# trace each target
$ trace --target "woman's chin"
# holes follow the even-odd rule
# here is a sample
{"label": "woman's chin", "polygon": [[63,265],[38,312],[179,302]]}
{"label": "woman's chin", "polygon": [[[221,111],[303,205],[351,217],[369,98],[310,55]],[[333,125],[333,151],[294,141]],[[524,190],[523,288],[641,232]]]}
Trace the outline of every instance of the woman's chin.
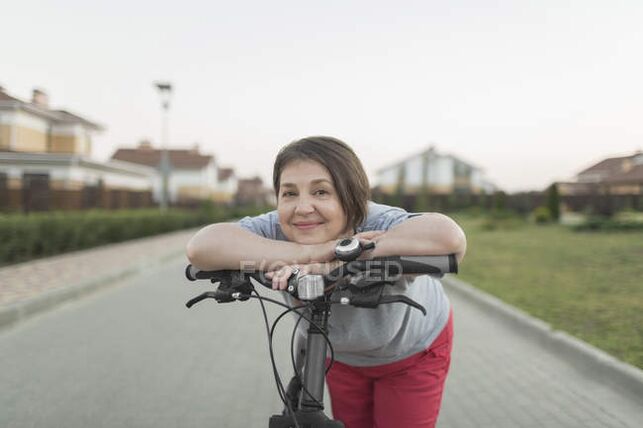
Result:
{"label": "woman's chin", "polygon": [[306,245],[321,244],[329,241],[334,238],[328,236],[324,233],[302,233],[300,232],[295,234],[294,238],[294,242]]}
{"label": "woman's chin", "polygon": [[298,236],[300,237],[296,237],[295,242],[306,245],[320,244],[328,241],[324,240],[319,237],[313,236]]}

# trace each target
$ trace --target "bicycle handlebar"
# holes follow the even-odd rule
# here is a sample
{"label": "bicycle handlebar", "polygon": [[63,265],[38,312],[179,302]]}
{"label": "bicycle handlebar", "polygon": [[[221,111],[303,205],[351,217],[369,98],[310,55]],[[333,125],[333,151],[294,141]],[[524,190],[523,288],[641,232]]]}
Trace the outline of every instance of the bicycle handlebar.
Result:
{"label": "bicycle handlebar", "polygon": [[[388,275],[419,274],[442,275],[448,273],[457,273],[458,269],[456,258],[454,254],[437,256],[390,256],[364,260],[356,260],[343,265],[324,277],[325,282],[335,281],[347,274],[354,274],[374,269]],[[233,273],[245,274],[253,278],[266,287],[271,287],[262,278],[263,272],[259,271],[223,270],[207,271],[188,265],[185,272],[187,279],[191,281],[202,279],[209,279],[213,282],[228,281]]]}

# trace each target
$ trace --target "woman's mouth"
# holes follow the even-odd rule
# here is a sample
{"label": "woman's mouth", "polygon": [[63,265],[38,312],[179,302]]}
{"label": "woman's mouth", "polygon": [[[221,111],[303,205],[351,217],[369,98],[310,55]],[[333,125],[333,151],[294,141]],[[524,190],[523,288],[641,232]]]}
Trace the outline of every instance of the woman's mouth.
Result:
{"label": "woman's mouth", "polygon": [[316,222],[314,223],[300,223],[294,224],[295,227],[301,230],[309,230],[314,228],[321,224],[321,223]]}

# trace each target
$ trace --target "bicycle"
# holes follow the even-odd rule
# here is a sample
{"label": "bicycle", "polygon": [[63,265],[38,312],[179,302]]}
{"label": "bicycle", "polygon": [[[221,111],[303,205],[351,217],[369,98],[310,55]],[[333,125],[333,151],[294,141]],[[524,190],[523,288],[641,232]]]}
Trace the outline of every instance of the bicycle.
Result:
{"label": "bicycle", "polygon": [[[292,306],[258,295],[252,281],[271,289],[271,283],[265,279],[262,272],[243,270],[201,271],[188,264],[185,276],[191,281],[208,278],[212,283],[221,283],[216,290],[202,293],[185,304],[189,308],[210,297],[220,303],[258,299],[262,308],[268,336],[271,361],[279,395],[284,405],[283,414],[271,415],[268,428],[344,428],[344,423],[329,418],[324,412],[323,396],[325,375],[332,366],[334,359],[334,351],[327,334],[327,327],[332,305],[339,304],[367,308],[375,308],[381,304],[404,303],[426,314],[426,310],[422,305],[403,295],[383,295],[384,286],[392,286],[402,275],[425,274],[442,276],[447,273],[457,273],[456,255],[436,256],[396,256],[382,257],[366,260],[354,260],[360,253],[359,249],[344,255],[336,251],[339,258],[344,257],[348,262],[326,275],[294,275],[289,278],[287,292],[301,304]],[[272,336],[279,321],[289,312],[296,312],[299,316],[291,338],[291,357],[294,374],[287,387],[283,386],[275,364],[272,343]],[[306,346],[293,355],[295,335],[302,319],[309,322]],[[287,308],[269,327],[264,300]],[[325,368],[328,348],[330,349],[330,364]],[[350,246],[356,243],[346,241],[339,242]]]}

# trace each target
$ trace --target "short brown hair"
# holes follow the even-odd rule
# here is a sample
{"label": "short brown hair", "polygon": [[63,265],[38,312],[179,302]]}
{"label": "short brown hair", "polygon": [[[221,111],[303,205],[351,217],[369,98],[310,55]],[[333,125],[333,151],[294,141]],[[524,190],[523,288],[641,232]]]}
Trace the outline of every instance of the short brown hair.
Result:
{"label": "short brown hair", "polygon": [[317,162],[325,167],[330,173],[342,207],[347,217],[347,223],[353,230],[365,220],[367,213],[367,205],[370,194],[370,188],[367,176],[359,159],[355,153],[347,144],[336,138],[324,136],[313,136],[294,141],[281,149],[276,157],[273,169],[273,182],[275,193],[278,198],[281,174],[286,165],[295,160],[309,160]]}

